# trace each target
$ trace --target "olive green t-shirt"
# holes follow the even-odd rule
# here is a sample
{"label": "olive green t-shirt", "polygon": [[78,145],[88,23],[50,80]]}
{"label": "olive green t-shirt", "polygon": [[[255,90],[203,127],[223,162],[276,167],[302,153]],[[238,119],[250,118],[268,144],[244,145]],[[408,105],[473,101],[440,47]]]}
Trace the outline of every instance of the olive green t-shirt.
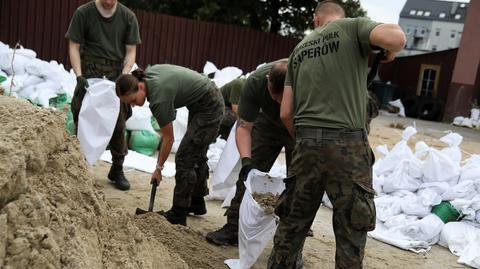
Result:
{"label": "olive green t-shirt", "polygon": [[145,82],[147,87],[147,99],[150,104],[150,108],[159,125],[163,127],[174,120],[176,117],[176,108],[187,106],[196,102],[211,88],[212,84],[210,79],[194,71],[184,67],[166,64],[158,64],[147,68],[145,72],[146,74]]}
{"label": "olive green t-shirt", "polygon": [[294,126],[301,126],[332,128],[364,128],[365,120],[367,93],[366,85],[368,69],[368,57],[372,49],[369,42],[370,31],[379,24],[366,18],[357,18],[353,19],[343,19],[331,22],[322,27],[318,27],[298,44],[290,56],[285,85],[292,86],[294,93],[294,105],[295,109]]}
{"label": "olive green t-shirt", "polygon": [[245,78],[237,78],[226,84],[220,88],[220,90],[224,99],[225,107],[230,107],[231,109],[232,104],[237,105],[238,105],[243,88],[245,84],[246,80]]}
{"label": "olive green t-shirt", "polygon": [[267,76],[273,66],[277,61],[268,63],[255,70],[247,79],[240,99],[238,110],[239,117],[244,120],[250,122],[254,122],[260,112],[263,112],[267,119],[277,126],[284,128],[286,128],[280,118],[280,105],[272,99],[267,88],[268,83]]}
{"label": "olive green t-shirt", "polygon": [[65,37],[81,45],[80,50],[81,56],[85,55],[93,57],[98,57],[114,61],[123,62],[126,51],[126,45],[132,45],[141,43],[138,23],[135,14],[122,4],[118,2],[116,11],[109,19],[102,16],[95,5],[95,1],[91,1],[79,7],[74,14]]}

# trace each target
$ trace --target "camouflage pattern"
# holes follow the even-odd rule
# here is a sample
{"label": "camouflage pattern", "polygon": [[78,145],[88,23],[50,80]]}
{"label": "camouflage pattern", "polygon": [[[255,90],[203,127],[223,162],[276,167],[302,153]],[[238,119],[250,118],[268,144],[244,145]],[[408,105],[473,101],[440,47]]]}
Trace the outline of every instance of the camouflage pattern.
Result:
{"label": "camouflage pattern", "polygon": [[211,89],[197,102],[188,106],[189,114],[187,129],[186,133],[182,140],[175,156],[176,172],[175,180],[176,184],[174,190],[173,206],[181,207],[185,208],[190,206],[192,197],[202,198],[208,194],[207,180],[209,175],[209,171],[206,154],[210,144],[215,141],[223,115],[224,107],[223,97],[215,86],[211,86]]}
{"label": "camouflage pattern", "polygon": [[220,126],[220,129],[219,134],[221,138],[227,140],[228,137],[232,127],[237,119],[237,115],[233,112],[231,108],[226,107],[224,113]]}
{"label": "camouflage pattern", "polygon": [[367,104],[367,114],[366,112],[367,117],[366,122],[366,126],[367,134],[371,133],[370,132],[370,124],[373,118],[377,117],[379,114],[379,104],[380,106],[378,99],[375,94],[372,91],[368,90],[367,93],[367,99],[368,97]]}
{"label": "camouflage pattern", "polygon": [[[287,130],[279,127],[266,118],[263,113],[260,113],[254,123],[252,131],[252,163],[254,168],[267,173],[271,168],[280,153],[282,148],[285,147],[285,152],[287,168],[288,169],[290,165],[294,142]],[[240,206],[245,190],[245,186],[242,180],[237,180],[236,186],[237,186],[235,195],[231,202],[230,206],[226,212],[227,218],[227,223],[231,224],[238,227],[239,211]]]}
{"label": "camouflage pattern", "polygon": [[275,213],[281,218],[274,239],[274,246],[268,262],[268,269],[287,268],[294,268],[295,261],[299,250],[314,219],[322,200],[323,194],[327,193],[333,205],[333,225],[336,242],[336,269],[345,268],[353,269],[362,268],[362,263],[366,241],[367,233],[375,228],[375,219],[374,192],[372,187],[371,152],[365,130],[314,128],[302,128],[296,131],[296,142],[289,177],[285,179],[286,189],[279,199]]}
{"label": "camouflage pattern", "polygon": [[[109,143],[110,150],[112,154],[112,160],[113,166],[118,167],[123,166],[124,159],[128,151],[127,142],[125,137],[126,121],[131,115],[132,111],[130,106],[124,103],[120,103],[120,111],[112,137]],[[87,57],[83,56],[81,62],[82,76],[86,78],[100,78],[105,77],[110,80],[115,81],[122,71],[122,66],[120,62],[110,61],[104,59]],[[78,126],[78,118],[83,100],[86,93],[86,89],[77,84],[74,93],[71,104],[72,113],[75,126]]]}

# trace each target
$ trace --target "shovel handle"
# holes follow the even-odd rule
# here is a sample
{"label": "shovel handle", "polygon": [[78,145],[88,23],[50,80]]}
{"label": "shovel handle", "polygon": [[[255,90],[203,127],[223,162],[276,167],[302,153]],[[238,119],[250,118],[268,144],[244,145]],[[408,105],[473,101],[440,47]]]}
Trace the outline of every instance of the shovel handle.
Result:
{"label": "shovel handle", "polygon": [[149,204],[148,211],[151,212],[153,211],[154,203],[156,194],[156,190],[158,185],[156,180],[153,181],[151,191]]}

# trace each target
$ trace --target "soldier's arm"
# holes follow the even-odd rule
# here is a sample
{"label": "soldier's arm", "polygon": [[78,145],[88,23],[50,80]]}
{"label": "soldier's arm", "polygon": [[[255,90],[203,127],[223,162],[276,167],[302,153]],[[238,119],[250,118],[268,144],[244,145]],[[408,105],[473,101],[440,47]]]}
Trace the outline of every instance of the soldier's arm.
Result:
{"label": "soldier's arm", "polygon": [[134,63],[135,63],[136,53],[136,44],[132,44],[134,45],[126,45],[126,54],[124,60],[122,74],[128,74],[132,68]]}
{"label": "soldier's arm", "polygon": [[73,70],[77,77],[80,76],[82,76],[81,66],[80,49],[80,44],[75,42],[71,40],[69,40],[69,56],[71,65]]}
{"label": "soldier's arm", "polygon": [[285,126],[292,137],[293,138],[295,138],[294,129],[294,125],[293,121],[294,115],[294,109],[293,90],[292,86],[285,86],[284,88],[282,101],[280,109],[280,117]]}
{"label": "soldier's arm", "polygon": [[253,126],[253,122],[248,122],[240,118],[239,119],[236,128],[236,142],[237,146],[240,156],[240,158],[243,158],[247,157],[251,158],[251,133]]}
{"label": "soldier's arm", "polygon": [[157,166],[158,167],[163,167],[164,164],[167,159],[171,151],[172,146],[174,142],[174,136],[173,125],[172,121],[161,128],[162,138],[162,142],[158,157]]}
{"label": "soldier's arm", "polygon": [[370,44],[385,49],[385,58],[384,62],[392,61],[395,57],[395,54],[399,52],[404,48],[406,41],[406,37],[399,25],[393,24],[380,24],[373,29],[370,33]]}

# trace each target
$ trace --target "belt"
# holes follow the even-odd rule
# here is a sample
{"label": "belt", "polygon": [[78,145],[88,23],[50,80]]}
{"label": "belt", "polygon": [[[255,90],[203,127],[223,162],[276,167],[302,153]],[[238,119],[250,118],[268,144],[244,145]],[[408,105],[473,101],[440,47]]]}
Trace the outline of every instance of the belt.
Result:
{"label": "belt", "polygon": [[303,138],[307,138],[321,140],[327,140],[350,139],[361,139],[365,137],[365,133],[364,129],[350,129],[342,128],[338,129],[328,128],[318,128],[300,127],[295,130],[296,137]]}
{"label": "belt", "polygon": [[82,61],[84,61],[92,63],[106,65],[118,67],[122,67],[123,65],[124,64],[120,61],[111,60],[99,57],[97,57],[86,55],[82,55],[81,58]]}

